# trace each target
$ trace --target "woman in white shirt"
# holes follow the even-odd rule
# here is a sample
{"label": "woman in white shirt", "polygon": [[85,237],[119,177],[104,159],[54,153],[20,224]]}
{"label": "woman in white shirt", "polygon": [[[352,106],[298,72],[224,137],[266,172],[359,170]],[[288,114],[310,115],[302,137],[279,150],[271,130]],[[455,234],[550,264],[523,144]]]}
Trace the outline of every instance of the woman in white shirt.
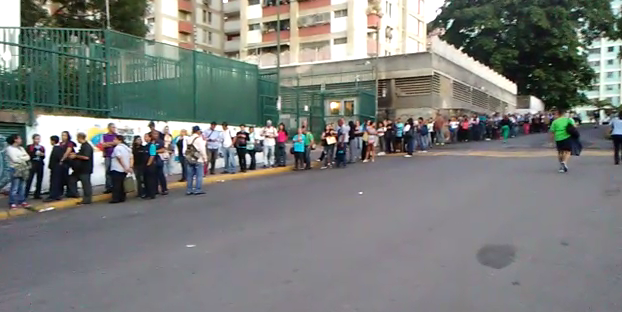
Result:
{"label": "woman in white shirt", "polygon": [[611,137],[613,141],[614,145],[614,159],[615,165],[619,165],[620,161],[620,151],[622,148],[622,111],[620,111],[617,117],[612,119],[610,123],[611,125]]}
{"label": "woman in white shirt", "polygon": [[124,184],[127,174],[132,173],[133,161],[133,155],[131,149],[125,144],[123,135],[117,135],[114,140],[115,146],[111,158],[111,167],[110,167],[113,186],[112,193],[112,199],[109,203],[118,203],[126,201],[126,194]]}
{"label": "woman in white shirt", "polygon": [[28,208],[30,207],[25,200],[25,181],[29,174],[30,170],[30,157],[22,146],[22,138],[18,135],[14,134],[5,139],[8,144],[5,151],[9,161],[10,183],[9,203],[10,209],[24,208]]}

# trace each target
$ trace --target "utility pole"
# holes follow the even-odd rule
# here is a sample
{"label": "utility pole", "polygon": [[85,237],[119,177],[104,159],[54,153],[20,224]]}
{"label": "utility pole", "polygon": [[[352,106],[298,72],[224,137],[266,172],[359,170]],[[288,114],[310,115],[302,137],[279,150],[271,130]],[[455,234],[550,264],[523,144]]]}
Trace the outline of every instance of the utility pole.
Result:
{"label": "utility pole", "polygon": [[281,32],[280,9],[280,4],[281,0],[276,0],[276,6],[277,14],[276,19],[277,17],[276,23],[277,21],[276,27],[277,27],[276,31],[277,53],[276,77],[277,83],[277,101],[280,101],[280,67],[281,59],[280,61],[281,55],[281,40],[280,36]]}
{"label": "utility pole", "polygon": [[372,66],[374,76],[375,84],[375,113],[374,120],[376,120],[377,122],[378,116],[378,101],[379,103],[378,96],[379,96],[378,92],[379,86],[378,69],[380,50],[380,39],[379,35],[380,31],[380,20],[379,20],[376,26],[376,47],[377,51],[373,67]]}
{"label": "utility pole", "polygon": [[106,0],[105,3],[106,21],[106,29],[110,30],[110,0]]}

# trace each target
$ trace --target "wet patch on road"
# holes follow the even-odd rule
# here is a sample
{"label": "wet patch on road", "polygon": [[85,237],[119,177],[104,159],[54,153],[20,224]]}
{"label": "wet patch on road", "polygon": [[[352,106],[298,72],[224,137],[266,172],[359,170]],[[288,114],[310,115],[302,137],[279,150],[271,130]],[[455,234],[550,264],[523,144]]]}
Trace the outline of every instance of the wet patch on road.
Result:
{"label": "wet patch on road", "polygon": [[496,269],[502,269],[508,266],[515,261],[516,253],[516,248],[512,245],[484,245],[477,253],[477,258],[478,262],[484,266]]}

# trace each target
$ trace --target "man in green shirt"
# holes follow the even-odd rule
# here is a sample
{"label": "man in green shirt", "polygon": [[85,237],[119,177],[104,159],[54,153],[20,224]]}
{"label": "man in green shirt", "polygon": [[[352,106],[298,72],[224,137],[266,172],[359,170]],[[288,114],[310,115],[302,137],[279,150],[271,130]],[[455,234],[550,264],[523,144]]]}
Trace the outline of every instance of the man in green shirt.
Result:
{"label": "man in green shirt", "polygon": [[570,118],[564,116],[564,111],[560,109],[555,112],[555,117],[554,121],[550,124],[550,130],[552,138],[555,143],[558,153],[558,159],[560,163],[560,167],[559,172],[564,173],[568,171],[567,163],[570,157],[572,149],[573,141],[571,135],[568,131],[568,126],[570,125],[574,126],[574,121]]}
{"label": "man in green shirt", "polygon": [[313,134],[309,131],[307,131],[307,129],[305,125],[302,126],[303,132],[305,136],[305,143],[304,141],[305,147],[304,155],[305,165],[305,170],[310,170],[311,168],[311,158],[310,156],[311,150],[314,145],[314,139]]}

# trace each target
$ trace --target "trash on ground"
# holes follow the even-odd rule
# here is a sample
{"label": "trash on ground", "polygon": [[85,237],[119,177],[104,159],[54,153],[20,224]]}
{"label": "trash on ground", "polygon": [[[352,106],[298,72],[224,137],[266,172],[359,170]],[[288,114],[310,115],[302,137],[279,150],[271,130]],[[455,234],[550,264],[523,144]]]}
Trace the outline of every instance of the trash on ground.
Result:
{"label": "trash on ground", "polygon": [[49,207],[41,209],[40,208],[39,212],[46,212],[55,210],[55,207]]}
{"label": "trash on ground", "polygon": [[197,246],[193,244],[189,244],[187,245],[186,246],[186,247],[191,248],[193,248]]}

